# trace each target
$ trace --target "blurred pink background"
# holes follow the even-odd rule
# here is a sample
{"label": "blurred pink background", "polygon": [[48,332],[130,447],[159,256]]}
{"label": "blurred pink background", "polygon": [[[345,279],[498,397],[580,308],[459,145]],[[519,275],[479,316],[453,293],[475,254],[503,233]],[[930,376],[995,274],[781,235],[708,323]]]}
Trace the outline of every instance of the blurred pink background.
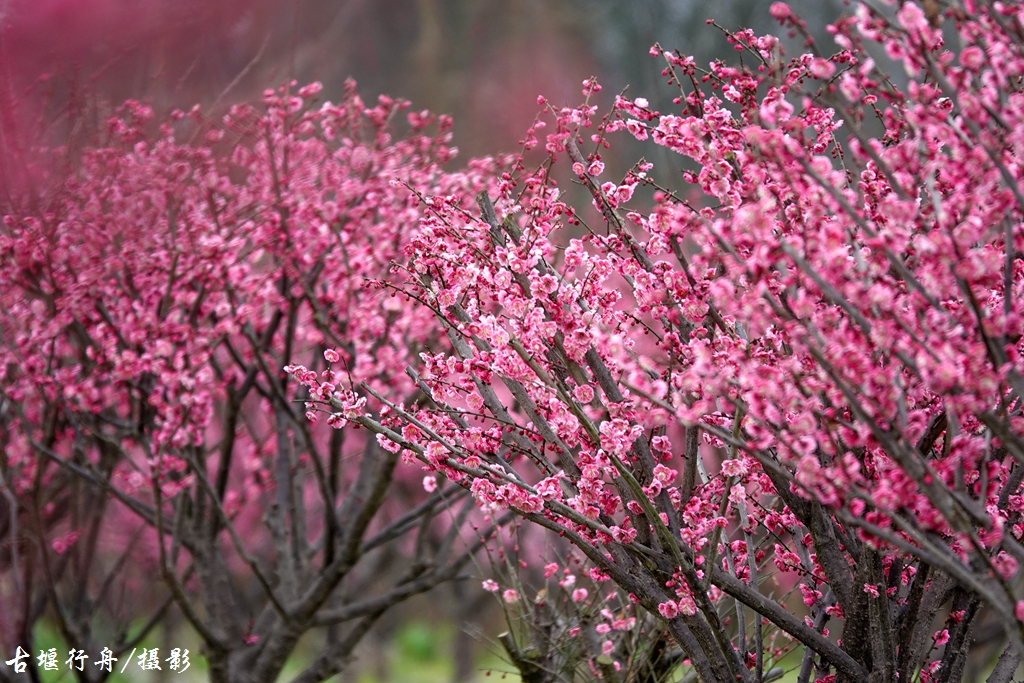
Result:
{"label": "blurred pink background", "polygon": [[[210,107],[257,99],[262,91],[293,77],[300,82],[323,81],[326,99],[338,94],[346,77],[354,77],[365,100],[383,93],[412,100],[414,107],[452,115],[461,158],[512,149],[534,117],[538,94],[557,104],[580,102],[581,80],[595,74],[603,84],[606,103],[629,82],[631,95],[645,95],[656,105],[670,107],[671,89],[658,86],[660,66],[646,51],[656,40],[707,60],[730,52],[720,33],[704,23],[710,16],[731,29],[748,25],[765,32],[777,28],[767,15],[768,3],[751,0],[721,0],[713,5],[687,0],[303,0],[0,0],[0,100],[4,149],[25,143],[34,105],[45,101],[48,119],[59,140],[62,113],[97,100],[113,105],[127,98],[149,99],[159,113],[200,102]],[[836,15],[830,3],[793,2],[815,28]]]}

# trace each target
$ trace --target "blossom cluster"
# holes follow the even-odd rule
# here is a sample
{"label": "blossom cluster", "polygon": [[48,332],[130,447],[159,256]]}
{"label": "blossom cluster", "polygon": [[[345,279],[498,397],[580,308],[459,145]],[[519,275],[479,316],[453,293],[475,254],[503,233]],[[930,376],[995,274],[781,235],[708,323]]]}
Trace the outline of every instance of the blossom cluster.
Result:
{"label": "blossom cluster", "polygon": [[[670,83],[679,86],[678,113],[655,112],[646,99],[617,97],[611,113],[596,120],[596,81],[585,82],[583,106],[546,107],[554,124],[543,145],[551,162],[504,179],[497,201],[482,195],[477,213],[455,199],[437,196],[405,249],[407,278],[395,284],[444,325],[453,352],[425,352],[411,373],[430,402],[413,407],[379,399],[354,420],[468,489],[489,509],[510,509],[565,536],[651,612],[659,614],[706,681],[759,680],[763,667],[761,617],[805,646],[807,661],[846,680],[908,680],[920,668],[921,680],[956,662],[971,619],[950,619],[952,644],[920,650],[924,595],[938,608],[952,586],[967,592],[970,615],[992,613],[1014,642],[1024,637],[1011,582],[1022,560],[1024,321],[1024,116],[1022,19],[1010,5],[965,3],[939,15],[908,1],[890,16],[863,5],[828,28],[838,49],[828,56],[818,46],[788,59],[778,38],[743,31],[725,34],[747,62],[700,67],[693,59],[654,46]],[[679,155],[684,189],[658,182],[653,164],[641,160],[619,182],[603,181],[602,151],[619,131]],[[801,587],[809,613],[805,622],[766,594],[760,585],[768,574],[779,588]],[[573,180],[590,192],[592,207],[573,207],[557,183],[558,161],[568,157]],[[865,47],[874,42],[909,76],[907,88],[898,89]],[[790,8],[776,2],[771,14],[797,34],[805,28]],[[719,614],[733,600],[738,624],[726,628]],[[841,643],[824,626],[830,619],[843,623]],[[953,53],[946,43],[955,35],[963,49]],[[331,396],[333,411],[352,405]]]}
{"label": "blossom cluster", "polygon": [[[362,581],[363,535],[377,529],[395,462],[381,466],[372,439],[331,440],[335,432],[309,426],[302,403],[346,396],[342,382],[365,382],[376,392],[402,401],[418,390],[403,370],[422,351],[443,342],[443,333],[430,311],[404,305],[393,290],[368,285],[400,262],[432,195],[468,195],[489,187],[505,162],[483,158],[454,173],[443,170],[454,156],[449,119],[407,110],[408,103],[382,96],[374,103],[363,102],[350,81],[339,103],[319,101],[320,86],[289,84],[265,92],[262,104],[236,106],[210,117],[197,107],[160,122],[148,105],[126,102],[70,169],[53,168],[49,184],[4,206],[0,238],[0,487],[15,501],[5,524],[5,585],[19,590],[0,595],[0,641],[14,648],[42,614],[41,606],[66,594],[98,611],[52,605],[75,623],[62,627],[86,649],[98,644],[88,639],[123,626],[121,646],[141,609],[166,610],[148,599],[166,589],[209,648],[211,669],[241,680],[274,680],[300,634],[283,606],[302,612],[306,631],[342,580]],[[453,577],[469,550],[449,542],[455,565],[435,564],[414,589],[387,596],[391,604]],[[312,395],[282,369],[305,363],[315,377],[327,358],[338,372],[333,384]],[[434,527],[416,522],[375,541],[411,549],[410,528],[428,536]],[[409,519],[429,518],[450,490],[424,502]],[[123,570],[127,601],[105,598]],[[266,646],[276,655],[239,661],[234,651],[260,652]],[[366,398],[353,397],[342,412],[358,412]],[[355,485],[373,490],[374,497],[345,494]],[[25,575],[53,565],[44,582]],[[366,467],[347,467],[363,451]]]}

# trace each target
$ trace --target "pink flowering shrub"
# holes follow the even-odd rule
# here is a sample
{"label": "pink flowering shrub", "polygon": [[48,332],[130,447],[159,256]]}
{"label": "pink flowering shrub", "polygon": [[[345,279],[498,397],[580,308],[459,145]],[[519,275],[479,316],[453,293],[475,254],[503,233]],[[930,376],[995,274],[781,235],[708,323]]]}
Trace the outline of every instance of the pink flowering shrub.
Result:
{"label": "pink flowering shrub", "polygon": [[[177,610],[202,639],[212,681],[274,681],[301,636],[315,628],[327,633],[324,648],[298,680],[323,681],[345,666],[356,643],[390,606],[456,576],[480,543],[458,541],[458,523],[431,524],[435,510],[470,496],[451,484],[411,497],[392,486],[400,454],[369,436],[309,423],[302,405],[350,382],[361,382],[395,401],[415,404],[418,389],[403,369],[420,351],[444,349],[442,331],[431,313],[364,285],[367,278],[383,278],[416,233],[425,208],[411,192],[472,197],[497,175],[496,161],[473,162],[465,173],[441,170],[452,157],[448,119],[404,111],[408,104],[382,97],[373,107],[361,101],[351,84],[340,104],[317,103],[315,86],[267,91],[262,107],[236,106],[225,117],[207,121],[197,109],[156,126],[149,108],[131,101],[109,124],[106,143],[85,153],[72,174],[6,208],[0,236],[0,469],[3,478],[0,639],[6,651],[20,645],[34,654],[33,623],[51,607],[67,642],[92,653],[107,647],[125,658],[168,609]],[[304,363],[301,379],[322,382],[315,397],[282,368]],[[417,492],[423,473],[405,467],[401,490]],[[407,560],[382,570],[379,556],[385,548]]]}
{"label": "pink flowering shrub", "polygon": [[[510,661],[523,680],[624,681],[673,681],[682,656],[657,623],[657,617],[637,608],[634,599],[609,581],[609,577],[592,568],[589,577],[573,574],[573,567],[579,564],[579,558],[570,556],[563,563],[551,562],[544,565],[544,586],[530,597],[517,595],[517,600],[503,606],[510,629],[497,637]],[[524,572],[510,571],[510,579],[516,584]]]}
{"label": "pink flowering shrub", "polygon": [[[452,350],[423,352],[413,372],[434,403],[404,406],[359,381],[327,390],[312,374],[300,375],[337,422],[365,427],[471,493],[488,511],[510,510],[565,537],[650,613],[658,615],[702,682],[761,681],[772,654],[765,644],[768,627],[803,645],[800,681],[958,680],[963,673],[974,623],[992,618],[1009,642],[991,680],[1010,681],[1024,645],[1019,603],[1024,466],[1022,348],[1024,254],[1024,17],[1015,4],[943,3],[944,13],[906,1],[888,19],[864,4],[829,27],[838,51],[809,44],[807,53],[787,58],[778,39],[745,31],[728,35],[744,62],[709,65],[654,47],[678,93],[676,112],[654,112],[646,100],[617,98],[613,113],[597,123],[594,105],[549,110],[553,125],[542,141],[531,128],[526,147],[544,145],[552,163],[502,179],[496,207],[482,194],[479,212],[468,212],[461,198],[436,197],[405,250],[406,270],[385,286],[401,289],[444,325]],[[652,208],[639,191],[654,186],[651,163],[640,162],[620,180],[598,179],[604,147],[625,134],[681,155],[683,187],[656,187]],[[590,192],[599,223],[568,203],[552,174],[564,167]],[[910,80],[902,90],[881,70],[865,46],[879,47]],[[770,12],[795,34],[804,26],[787,6],[776,2]]]}

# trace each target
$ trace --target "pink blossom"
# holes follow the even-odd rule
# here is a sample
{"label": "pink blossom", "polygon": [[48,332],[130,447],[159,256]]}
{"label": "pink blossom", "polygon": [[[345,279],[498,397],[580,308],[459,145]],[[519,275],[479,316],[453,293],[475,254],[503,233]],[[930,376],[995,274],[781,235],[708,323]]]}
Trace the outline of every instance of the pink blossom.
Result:
{"label": "pink blossom", "polygon": [[834,65],[831,61],[823,59],[814,59],[811,63],[809,70],[814,77],[821,79],[827,79],[832,77],[836,70]]}
{"label": "pink blossom", "polygon": [[76,543],[79,535],[77,531],[72,531],[64,536],[56,539],[50,544],[56,554],[61,555]]}
{"label": "pink blossom", "polygon": [[741,477],[747,474],[748,469],[745,463],[740,460],[727,460],[722,463],[722,473],[728,477]]}
{"label": "pink blossom", "polygon": [[692,597],[684,596],[679,599],[677,603],[678,609],[681,614],[689,616],[692,616],[696,614],[697,610],[695,602]]}
{"label": "pink blossom", "polygon": [[617,631],[625,631],[632,630],[635,626],[636,621],[635,617],[630,617],[627,619],[622,619],[614,621],[612,625],[612,628]]}
{"label": "pink blossom", "polygon": [[561,500],[563,497],[563,491],[560,483],[561,473],[554,476],[546,478],[537,483],[535,489],[539,497],[543,500]]}
{"label": "pink blossom", "polygon": [[897,12],[897,17],[904,28],[911,32],[918,33],[928,29],[928,22],[921,8],[911,3],[904,3]]}
{"label": "pink blossom", "polygon": [[306,98],[310,98],[320,93],[323,88],[322,84],[318,82],[313,82],[299,89],[298,92],[299,97]]}
{"label": "pink blossom", "polygon": [[634,119],[631,119],[626,122],[626,129],[638,140],[642,141],[648,139],[648,133],[647,126],[641,122]]}
{"label": "pink blossom", "polygon": [[657,464],[653,469],[653,474],[655,479],[663,484],[670,484],[675,480],[678,475],[678,472],[661,464]]}
{"label": "pink blossom", "polygon": [[981,68],[984,62],[984,53],[980,47],[976,45],[969,45],[962,50],[960,54],[960,62],[967,68],[973,71],[976,71]]}
{"label": "pink blossom", "polygon": [[588,385],[580,385],[574,388],[574,398],[581,403],[588,404],[594,399],[594,390]]}
{"label": "pink blossom", "polygon": [[401,445],[395,442],[381,434],[377,434],[376,439],[381,446],[381,447],[393,453],[397,453],[401,449]]}
{"label": "pink blossom", "polygon": [[614,198],[619,205],[627,202],[631,199],[637,184],[635,183],[625,183],[616,187],[613,192]]}
{"label": "pink blossom", "polygon": [[822,596],[821,592],[813,589],[804,584],[800,584],[799,588],[801,591],[804,604],[809,607],[814,606]]}
{"label": "pink blossom", "polygon": [[484,401],[480,394],[475,391],[469,393],[466,399],[467,407],[472,411],[479,412],[484,405]]}

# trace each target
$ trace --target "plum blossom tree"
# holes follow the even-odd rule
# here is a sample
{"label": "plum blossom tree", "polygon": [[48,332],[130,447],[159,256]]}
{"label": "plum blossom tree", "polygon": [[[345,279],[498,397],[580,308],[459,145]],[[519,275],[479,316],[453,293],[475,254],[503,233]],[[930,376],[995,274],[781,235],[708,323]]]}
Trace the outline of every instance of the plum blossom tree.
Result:
{"label": "plum blossom tree", "polygon": [[[340,104],[316,104],[317,84],[295,90],[293,85],[266,92],[262,108],[240,105],[221,118],[208,119],[196,108],[156,127],[148,107],[130,101],[109,124],[105,139],[83,155],[74,171],[5,206],[0,248],[0,470],[2,476],[0,642],[32,652],[28,673],[38,682],[33,625],[47,614],[68,644],[95,657],[106,646],[123,662],[156,624],[176,615],[198,634],[213,681],[274,681],[301,637],[316,630],[324,647],[295,680],[322,681],[346,667],[356,643],[392,605],[459,575],[489,531],[463,538],[459,530],[475,508],[468,493],[450,484],[424,495],[421,480],[395,474],[399,456],[368,436],[309,423],[301,406],[308,392],[281,369],[300,359],[319,382],[358,382],[409,406],[425,399],[403,369],[418,352],[443,348],[441,330],[428,310],[401,306],[363,281],[383,276],[417,231],[423,208],[407,188],[431,194],[473,196],[498,175],[498,161],[474,161],[464,173],[441,170],[454,154],[447,118],[405,111],[407,103],[383,97],[373,106],[363,103],[350,82]],[[111,672],[91,665],[74,671],[81,681],[101,681]]]}
{"label": "plum blossom tree", "polygon": [[[875,7],[866,2],[830,26],[835,53],[808,39],[805,53],[787,58],[777,37],[725,32],[741,60],[702,67],[686,56],[654,46],[670,85],[678,86],[678,113],[653,112],[645,99],[616,97],[613,112],[597,122],[593,79],[585,83],[586,104],[573,108],[548,107],[554,128],[542,139],[548,162],[504,175],[495,206],[485,192],[473,212],[457,199],[424,195],[428,213],[406,248],[404,268],[378,284],[431,312],[444,327],[452,350],[422,353],[409,373],[434,403],[402,404],[365,382],[323,383],[303,368],[292,368],[336,427],[372,429],[387,450],[408,453],[466,489],[489,511],[509,510],[566,538],[589,559],[594,578],[616,583],[647,613],[657,614],[701,682],[762,681],[778,649],[768,646],[768,630],[803,646],[798,680],[826,683],[962,680],[976,624],[994,619],[1008,642],[989,681],[1011,681],[1024,648],[1024,595],[1020,583],[1024,458],[1022,327],[1024,284],[1024,14],[1016,3],[962,1]],[[685,157],[682,190],[658,185],[643,160],[619,181],[603,180],[602,153],[617,130]],[[592,198],[595,212],[570,205],[553,175],[565,164]],[[775,2],[770,11],[794,37],[806,31],[788,6]],[[905,89],[883,71],[873,53],[906,72]],[[524,143],[539,148],[540,118]],[[653,186],[653,209],[639,200]]]}

